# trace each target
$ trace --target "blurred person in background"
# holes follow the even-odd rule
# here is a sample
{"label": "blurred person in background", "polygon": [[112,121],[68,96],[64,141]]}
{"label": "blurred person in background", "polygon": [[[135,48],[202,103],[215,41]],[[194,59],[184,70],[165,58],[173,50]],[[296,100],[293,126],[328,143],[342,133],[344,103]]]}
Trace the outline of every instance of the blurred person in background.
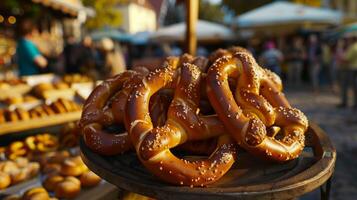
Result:
{"label": "blurred person in background", "polygon": [[324,70],[324,75],[326,76],[326,80],[330,86],[330,89],[335,89],[333,88],[335,81],[335,76],[334,74],[336,73],[334,67],[334,66],[332,63],[332,54],[330,46],[327,42],[323,42],[321,46],[322,56],[321,61],[322,59],[322,67]]}
{"label": "blurred person in background", "polygon": [[74,36],[70,35],[66,37],[66,41],[63,52],[64,57],[65,61],[65,72],[68,73],[79,73],[79,65],[78,67],[77,62],[79,55],[77,49],[76,50],[77,46],[76,41]]}
{"label": "blurred person in background", "polygon": [[313,34],[309,36],[309,42],[307,52],[309,67],[309,74],[311,83],[313,88],[315,92],[318,92],[319,88],[319,80],[320,82],[319,76],[321,68],[321,56],[322,52],[321,47],[319,43],[319,41],[316,35]]}
{"label": "blurred person in background", "polygon": [[92,38],[89,36],[85,36],[80,44],[78,45],[77,50],[79,52],[79,56],[77,62],[77,63],[79,70],[80,73],[88,74],[89,71],[95,70],[95,57],[96,51],[94,48]]}
{"label": "blurred person in background", "polygon": [[280,76],[281,74],[281,69],[280,64],[283,60],[283,56],[280,50],[277,49],[275,43],[272,41],[268,41],[265,45],[265,49],[260,58],[260,60],[264,67],[274,72]]}
{"label": "blurred person in background", "polygon": [[81,73],[86,74],[90,73],[91,70],[95,70],[95,50],[94,50],[92,41],[91,37],[87,36],[84,37],[81,43],[77,43],[72,35],[67,38],[67,42],[64,49],[65,63],[66,69],[66,73]]}
{"label": "blurred person in background", "polygon": [[305,50],[303,46],[303,42],[302,38],[298,37],[294,37],[292,45],[287,51],[287,55],[288,69],[287,76],[288,74],[288,83],[295,87],[301,85],[301,78],[303,67],[305,56]]}
{"label": "blurred person in background", "polygon": [[117,48],[115,48],[114,42],[109,38],[104,38],[100,41],[99,48],[97,59],[97,68],[98,74],[97,78],[102,79],[104,79],[120,73],[126,70],[126,65],[124,57],[121,51]]}
{"label": "blurred person in background", "polygon": [[337,91],[337,85],[341,87],[342,89],[343,76],[344,60],[346,49],[346,44],[344,39],[338,39],[335,46],[333,54],[333,62],[334,68],[336,72],[335,76],[336,80],[335,85]]}
{"label": "blurred person in background", "polygon": [[17,32],[19,38],[16,49],[17,59],[19,71],[19,76],[32,75],[39,74],[42,67],[42,69],[47,67],[48,63],[46,59],[39,51],[35,44],[31,41],[33,37],[38,31],[31,20],[24,20],[19,24]]}
{"label": "blurred person in background", "polygon": [[352,86],[354,94],[354,103],[353,108],[357,110],[357,37],[355,37],[351,39],[350,45],[347,49],[346,53],[344,57],[345,63],[342,78],[342,86],[341,90],[342,101],[339,107],[346,107],[348,103],[348,90],[350,86]]}

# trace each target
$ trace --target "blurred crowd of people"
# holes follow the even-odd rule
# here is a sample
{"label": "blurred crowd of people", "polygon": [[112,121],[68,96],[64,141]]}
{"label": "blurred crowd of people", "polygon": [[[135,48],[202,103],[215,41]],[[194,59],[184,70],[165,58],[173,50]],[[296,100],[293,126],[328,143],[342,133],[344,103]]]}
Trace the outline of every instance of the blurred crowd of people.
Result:
{"label": "blurred crowd of people", "polygon": [[79,73],[88,75],[96,80],[106,78],[119,73],[126,69],[125,58],[118,45],[113,42],[110,38],[104,38],[94,44],[90,36],[86,36],[78,43],[73,36],[66,36],[63,52],[51,67],[49,59],[45,57],[34,43],[33,38],[37,34],[38,30],[30,20],[24,20],[19,26],[17,32],[18,37],[17,48],[17,61],[19,73],[20,76],[35,75],[44,72],[54,72],[60,74],[64,74]]}
{"label": "blurred crowd of people", "polygon": [[341,104],[337,107],[347,107],[349,100],[348,90],[352,87],[353,93],[353,108],[357,110],[357,37],[342,38],[335,40],[323,40],[316,34],[311,34],[306,37],[298,36],[292,37],[285,41],[283,47],[279,48],[275,40],[269,40],[263,43],[263,49],[257,54],[257,49],[248,45],[247,48],[251,50],[255,56],[259,58],[259,63],[263,66],[280,75],[289,87],[297,88],[302,86],[304,82],[309,83],[311,87],[315,92],[319,92],[321,86],[326,86],[335,93],[340,93],[341,99]]}

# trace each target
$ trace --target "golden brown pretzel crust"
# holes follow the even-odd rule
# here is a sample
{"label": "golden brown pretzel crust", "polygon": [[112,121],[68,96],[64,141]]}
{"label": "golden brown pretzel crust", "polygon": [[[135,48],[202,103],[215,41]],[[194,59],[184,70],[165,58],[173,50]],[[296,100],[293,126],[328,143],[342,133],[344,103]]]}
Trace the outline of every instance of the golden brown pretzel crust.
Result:
{"label": "golden brown pretzel crust", "polygon": [[[143,76],[133,71],[127,71],[118,75],[117,75],[112,78],[105,81],[100,85],[95,88],[85,103],[80,122],[80,127],[82,127],[82,131],[86,145],[94,151],[104,155],[113,155],[125,152],[131,149],[132,145],[128,136],[127,133],[111,134],[104,130],[104,126],[110,125],[115,122],[120,124],[123,120],[123,116],[127,98],[135,84],[137,82],[142,79]],[[111,106],[107,106],[107,101],[111,100]]]}
{"label": "golden brown pretzel crust", "polygon": [[[200,80],[201,74],[198,68],[193,65],[178,60],[178,58],[170,57],[166,61],[163,67],[149,74],[133,91],[131,96],[128,100],[126,114],[126,126],[139,158],[146,168],[158,177],[164,181],[179,185],[202,186],[216,181],[228,171],[235,159],[235,146],[228,135],[224,134],[224,128],[217,118],[210,116],[205,118],[198,115],[197,111],[200,93]],[[149,114],[149,101],[152,95],[174,81],[176,68],[183,63],[182,70],[178,85],[175,90],[175,95],[168,111],[167,120],[164,126],[154,127]],[[217,142],[217,150],[206,160],[192,162],[175,157],[170,151],[170,149],[189,140],[200,140],[210,138],[218,135],[222,135]]]}
{"label": "golden brown pretzel crust", "polygon": [[[306,131],[308,123],[306,118],[301,111],[290,107],[290,105],[281,92],[281,83],[273,73],[262,69],[256,64],[252,55],[244,51],[237,49],[233,49],[229,52],[225,52],[224,56],[217,59],[208,71],[207,84],[207,92],[211,103],[220,118],[233,137],[237,140],[238,144],[253,154],[278,161],[283,161],[296,158],[304,148],[304,134]],[[238,77],[235,97],[230,90],[228,83],[228,76]],[[276,131],[267,135],[267,130],[279,126],[284,136],[282,139],[275,139]]]}
{"label": "golden brown pretzel crust", "polygon": [[[305,133],[307,129],[308,122],[304,114],[299,110],[292,108],[282,92],[282,81],[274,72],[261,68],[255,61],[252,55],[246,49],[239,47],[233,47],[226,50],[220,49],[213,53],[208,59],[201,57],[195,57],[185,54],[180,57],[168,57],[162,67],[155,70],[146,75],[147,70],[127,71],[105,81],[95,89],[85,103],[79,125],[87,146],[97,153],[105,155],[112,155],[124,152],[134,148],[140,161],[149,171],[162,180],[177,185],[202,186],[215,182],[227,172],[234,162],[238,145],[255,155],[263,158],[281,162],[296,158],[304,148]],[[179,151],[206,155],[212,153],[208,158],[197,161],[191,161],[180,159],[170,152],[174,147],[174,152]],[[109,133],[105,128],[124,123],[127,133],[114,135]]]}

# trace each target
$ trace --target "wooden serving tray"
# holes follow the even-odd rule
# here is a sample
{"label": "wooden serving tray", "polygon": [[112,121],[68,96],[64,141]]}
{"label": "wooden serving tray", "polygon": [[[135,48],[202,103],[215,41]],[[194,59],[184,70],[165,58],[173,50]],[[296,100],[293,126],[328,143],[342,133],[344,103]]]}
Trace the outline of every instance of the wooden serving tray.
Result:
{"label": "wooden serving tray", "polygon": [[62,124],[69,122],[75,121],[80,119],[82,111],[75,111],[77,112],[72,112],[43,117],[44,118],[38,118],[32,119],[13,122],[8,122],[0,124],[0,135],[28,130],[38,128],[49,126],[52,126]]}
{"label": "wooden serving tray", "polygon": [[156,178],[144,168],[134,153],[128,153],[121,155],[107,157],[96,154],[86,147],[82,138],[80,142],[81,154],[83,160],[89,168],[104,179],[122,189],[158,199],[291,199],[300,196],[317,188],[327,181],[333,173],[336,159],[336,151],[326,134],[316,124],[311,124],[307,132],[306,145],[304,151],[299,158],[282,164],[268,162],[260,160],[245,152],[238,153],[238,160],[226,175],[216,183],[203,188],[199,187],[195,188],[175,186],[162,182]]}

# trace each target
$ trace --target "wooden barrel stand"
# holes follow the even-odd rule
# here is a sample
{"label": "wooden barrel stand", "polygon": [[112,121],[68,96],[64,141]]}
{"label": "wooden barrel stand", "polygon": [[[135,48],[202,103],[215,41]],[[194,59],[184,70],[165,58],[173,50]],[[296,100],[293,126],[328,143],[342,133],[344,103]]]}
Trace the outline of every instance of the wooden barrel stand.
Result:
{"label": "wooden barrel stand", "polygon": [[158,199],[246,199],[294,199],[300,196],[320,187],[321,195],[321,199],[328,199],[331,182],[330,178],[333,173],[336,159],[336,151],[326,134],[316,124],[311,124],[306,136],[306,146],[299,158],[282,164],[272,163],[260,160],[250,155],[246,152],[239,152],[237,161],[229,172],[221,179],[217,182],[204,188],[199,187],[195,188],[175,186],[170,185],[162,182],[157,179],[143,167],[134,153],[128,153],[121,155],[107,157],[99,155],[91,151],[84,143],[83,138],[80,143],[82,158],[89,168],[104,179],[122,189]]}

